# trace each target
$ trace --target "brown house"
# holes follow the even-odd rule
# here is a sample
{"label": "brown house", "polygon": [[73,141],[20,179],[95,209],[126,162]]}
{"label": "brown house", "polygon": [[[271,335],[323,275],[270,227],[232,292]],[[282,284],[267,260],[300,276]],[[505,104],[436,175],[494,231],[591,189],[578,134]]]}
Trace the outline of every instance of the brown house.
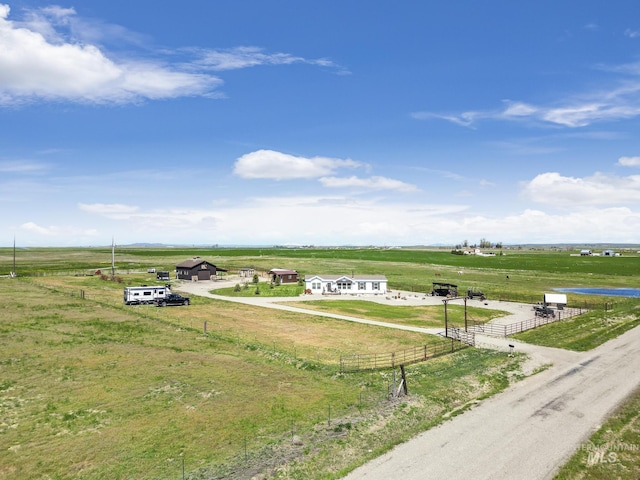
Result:
{"label": "brown house", "polygon": [[294,270],[277,269],[273,269],[268,272],[272,282],[277,283],[284,284],[297,283],[299,277],[298,272]]}
{"label": "brown house", "polygon": [[176,278],[179,279],[195,281],[215,279],[218,271],[225,272],[226,270],[219,268],[205,260],[204,260],[199,257],[194,257],[194,258],[184,261],[177,265],[176,266]]}

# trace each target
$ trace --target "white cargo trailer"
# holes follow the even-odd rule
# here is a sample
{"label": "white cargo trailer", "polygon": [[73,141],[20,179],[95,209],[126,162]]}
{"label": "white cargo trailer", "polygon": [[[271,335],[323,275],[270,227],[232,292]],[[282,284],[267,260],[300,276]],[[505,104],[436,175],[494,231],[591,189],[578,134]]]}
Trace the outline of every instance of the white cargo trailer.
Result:
{"label": "white cargo trailer", "polygon": [[169,294],[171,293],[169,285],[162,286],[149,286],[127,287],[124,288],[124,302],[126,305],[153,304],[158,300],[163,299]]}

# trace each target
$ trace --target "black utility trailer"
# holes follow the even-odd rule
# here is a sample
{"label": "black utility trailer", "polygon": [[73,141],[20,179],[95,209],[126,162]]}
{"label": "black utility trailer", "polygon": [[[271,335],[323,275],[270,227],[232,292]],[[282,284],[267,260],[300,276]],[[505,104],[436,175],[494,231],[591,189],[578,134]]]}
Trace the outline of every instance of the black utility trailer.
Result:
{"label": "black utility trailer", "polygon": [[445,296],[456,297],[457,295],[457,285],[448,283],[437,282],[433,282],[433,286],[431,296]]}

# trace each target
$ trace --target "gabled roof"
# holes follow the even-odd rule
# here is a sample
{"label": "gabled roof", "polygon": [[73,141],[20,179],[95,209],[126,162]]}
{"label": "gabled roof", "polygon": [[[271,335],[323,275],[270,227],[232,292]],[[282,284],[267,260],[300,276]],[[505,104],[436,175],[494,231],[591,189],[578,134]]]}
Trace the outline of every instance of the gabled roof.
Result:
{"label": "gabled roof", "polygon": [[215,267],[215,265],[211,264],[211,263],[199,257],[194,257],[194,258],[186,260],[176,265],[178,267],[191,268],[195,267],[204,263],[206,263]]}
{"label": "gabled roof", "polygon": [[304,280],[307,281],[311,281],[315,279],[322,281],[330,281],[334,282],[341,281],[350,281],[354,282],[363,281],[386,281],[387,279],[385,275],[380,275],[373,274],[369,275],[305,275]]}
{"label": "gabled roof", "polygon": [[281,275],[296,275],[299,273],[298,272],[294,270],[279,269],[275,268],[277,269],[271,269],[268,273],[272,274]]}

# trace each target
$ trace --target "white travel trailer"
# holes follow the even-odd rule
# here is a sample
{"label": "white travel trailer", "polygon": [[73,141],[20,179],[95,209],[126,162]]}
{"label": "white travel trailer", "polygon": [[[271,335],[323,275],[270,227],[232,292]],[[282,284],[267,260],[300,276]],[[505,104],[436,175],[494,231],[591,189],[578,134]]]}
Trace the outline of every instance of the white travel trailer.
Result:
{"label": "white travel trailer", "polygon": [[163,299],[169,294],[171,293],[169,285],[162,286],[150,286],[128,287],[124,287],[124,301],[125,305],[152,304],[158,300]]}

